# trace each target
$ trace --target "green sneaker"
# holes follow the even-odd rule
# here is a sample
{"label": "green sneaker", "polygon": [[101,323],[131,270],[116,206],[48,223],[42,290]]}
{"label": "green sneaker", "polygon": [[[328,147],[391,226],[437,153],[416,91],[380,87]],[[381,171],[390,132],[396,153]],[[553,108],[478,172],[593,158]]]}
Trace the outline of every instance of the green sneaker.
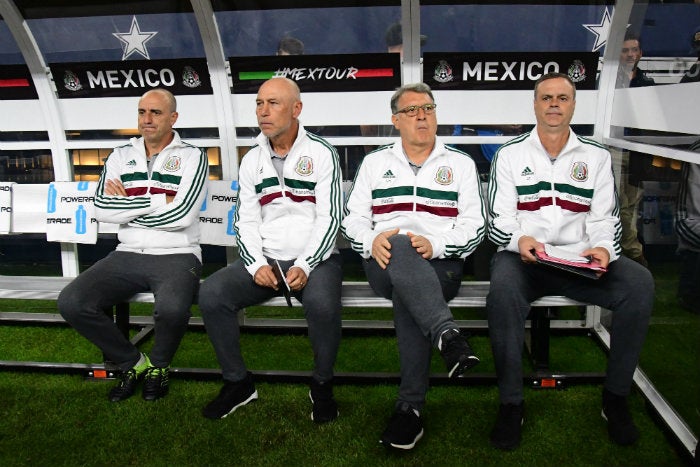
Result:
{"label": "green sneaker", "polygon": [[121,374],[119,382],[110,391],[108,397],[111,402],[119,402],[127,399],[133,395],[138,384],[142,380],[147,368],[150,366],[150,361],[144,353],[145,362],[140,365],[136,366]]}
{"label": "green sneaker", "polygon": [[119,382],[109,392],[109,400],[112,402],[119,402],[125,400],[134,395],[136,391],[136,387],[143,378],[147,368],[152,365],[146,354],[141,354],[145,361],[140,365],[135,366],[129,370],[122,373],[119,377]]}
{"label": "green sneaker", "polygon": [[160,368],[151,366],[146,369],[143,389],[142,394],[143,399],[147,401],[154,401],[167,395],[169,387],[169,368]]}

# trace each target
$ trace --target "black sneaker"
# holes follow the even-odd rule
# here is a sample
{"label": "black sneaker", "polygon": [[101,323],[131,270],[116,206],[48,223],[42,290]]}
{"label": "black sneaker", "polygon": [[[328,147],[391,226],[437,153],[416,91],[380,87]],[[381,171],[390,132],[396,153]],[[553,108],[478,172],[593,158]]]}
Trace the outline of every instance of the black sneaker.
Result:
{"label": "black sneaker", "polygon": [[625,396],[616,395],[605,389],[603,391],[603,406],[601,414],[604,419],[608,421],[608,431],[610,439],[615,443],[619,445],[630,445],[635,443],[639,437],[639,432],[633,421],[627,405],[627,400]]}
{"label": "black sneaker", "polygon": [[448,372],[448,377],[452,378],[460,377],[464,372],[478,364],[480,360],[473,352],[466,339],[457,329],[449,329],[442,334],[441,338],[440,351],[446,365]]}
{"label": "black sneaker", "polygon": [[337,404],[333,396],[333,386],[331,380],[321,383],[312,378],[310,386],[309,396],[313,405],[311,416],[311,420],[317,423],[325,423],[335,420],[339,414]]}
{"label": "black sneaker", "polygon": [[218,396],[203,408],[202,413],[205,418],[216,419],[224,418],[235,411],[237,408],[241,407],[258,398],[258,394],[254,386],[251,374],[249,372],[245,379],[235,382],[225,381]]}
{"label": "black sneaker", "polygon": [[144,385],[142,391],[142,396],[145,401],[154,401],[167,395],[169,388],[169,368],[161,368],[150,366],[145,370]]}
{"label": "black sneaker", "polygon": [[111,402],[119,402],[130,398],[135,392],[136,387],[143,377],[145,372],[138,373],[133,367],[129,370],[121,373],[119,382],[109,392],[108,397]]}
{"label": "black sneaker", "polygon": [[390,420],[379,442],[387,447],[406,450],[411,450],[422,437],[424,433],[420,416],[415,410],[406,403],[402,403],[397,407]]}
{"label": "black sneaker", "polygon": [[491,432],[489,439],[492,446],[502,450],[513,450],[519,446],[521,439],[522,426],[524,422],[524,402],[518,404],[500,404],[496,423]]}

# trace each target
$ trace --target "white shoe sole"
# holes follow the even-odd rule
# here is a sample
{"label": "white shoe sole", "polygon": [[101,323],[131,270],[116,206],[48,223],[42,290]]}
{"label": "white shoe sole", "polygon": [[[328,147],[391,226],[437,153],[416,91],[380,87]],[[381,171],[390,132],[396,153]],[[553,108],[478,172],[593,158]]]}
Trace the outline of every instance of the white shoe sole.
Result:
{"label": "white shoe sole", "polygon": [[237,409],[243,406],[248,404],[250,402],[258,399],[258,394],[256,389],[246,400],[240,403],[235,406],[227,413],[221,417],[221,419],[225,418],[229,415],[233,413]]}
{"label": "white shoe sole", "polygon": [[[424,431],[422,428],[421,430],[412,443],[403,445],[399,444],[392,443],[388,443],[388,445],[392,447],[397,449],[408,450],[413,449],[418,441],[423,437]],[[380,441],[381,444],[384,444],[381,440]]]}
{"label": "white shoe sole", "polygon": [[458,377],[462,376],[464,372],[465,372],[477,365],[481,361],[476,355],[472,355],[468,357],[466,364],[463,367],[462,371],[457,375],[453,375],[461,365],[459,363],[455,364],[453,368],[448,372],[448,377],[450,378],[454,377]]}

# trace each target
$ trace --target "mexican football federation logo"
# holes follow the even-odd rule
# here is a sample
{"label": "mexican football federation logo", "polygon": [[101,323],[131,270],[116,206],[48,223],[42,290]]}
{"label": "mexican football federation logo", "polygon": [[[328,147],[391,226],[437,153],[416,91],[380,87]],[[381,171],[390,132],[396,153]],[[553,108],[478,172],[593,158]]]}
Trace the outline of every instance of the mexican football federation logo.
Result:
{"label": "mexican football federation logo", "polygon": [[571,175],[570,173],[572,179],[578,182],[582,182],[588,180],[588,172],[587,163],[579,161],[574,163],[571,170]]}
{"label": "mexican football federation logo", "polygon": [[453,181],[453,172],[451,168],[452,167],[442,166],[438,168],[435,176],[435,180],[438,184],[443,185],[450,185]]}
{"label": "mexican football federation logo", "polygon": [[440,60],[437,65],[434,72],[434,77],[433,75],[434,80],[440,83],[445,83],[449,82],[453,80],[453,74],[452,67],[444,60]]}
{"label": "mexican football federation logo", "polygon": [[175,155],[171,155],[167,160],[163,166],[163,169],[169,172],[174,172],[178,171],[181,165],[181,159],[179,156]]}
{"label": "mexican football federation logo", "polygon": [[72,91],[78,91],[83,88],[77,75],[69,70],[64,71],[64,79],[63,77],[64,86],[67,90]]}
{"label": "mexican football federation logo", "polygon": [[569,67],[567,73],[573,82],[576,83],[586,80],[586,72],[584,64],[579,60],[575,60]]}
{"label": "mexican football federation logo", "polygon": [[311,157],[306,156],[302,156],[297,163],[295,170],[296,173],[302,176],[310,176],[313,172],[313,161]]}
{"label": "mexican football federation logo", "polygon": [[185,66],[183,72],[182,79],[183,77],[183,85],[184,85],[190,88],[195,88],[201,86],[201,81],[197,72],[190,66]]}

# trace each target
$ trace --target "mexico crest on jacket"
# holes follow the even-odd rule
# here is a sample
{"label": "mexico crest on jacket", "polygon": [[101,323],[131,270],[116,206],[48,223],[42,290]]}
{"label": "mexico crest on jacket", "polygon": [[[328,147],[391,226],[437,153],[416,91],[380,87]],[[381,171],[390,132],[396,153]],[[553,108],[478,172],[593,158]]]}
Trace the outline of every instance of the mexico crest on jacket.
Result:
{"label": "mexico crest on jacket", "polygon": [[313,174],[313,162],[311,157],[306,156],[302,156],[299,160],[297,164],[295,169],[296,173],[302,176],[307,176]]}
{"label": "mexico crest on jacket", "polygon": [[163,169],[170,172],[174,172],[178,171],[181,165],[181,159],[179,156],[175,155],[171,155],[166,161],[163,166]]}
{"label": "mexico crest on jacket", "polygon": [[453,181],[453,172],[451,168],[452,167],[442,166],[438,168],[436,173],[435,180],[438,184],[445,185],[450,185]]}
{"label": "mexico crest on jacket", "polygon": [[571,173],[571,178],[574,180],[579,182],[586,181],[588,177],[588,170],[586,162],[574,162],[572,166]]}

